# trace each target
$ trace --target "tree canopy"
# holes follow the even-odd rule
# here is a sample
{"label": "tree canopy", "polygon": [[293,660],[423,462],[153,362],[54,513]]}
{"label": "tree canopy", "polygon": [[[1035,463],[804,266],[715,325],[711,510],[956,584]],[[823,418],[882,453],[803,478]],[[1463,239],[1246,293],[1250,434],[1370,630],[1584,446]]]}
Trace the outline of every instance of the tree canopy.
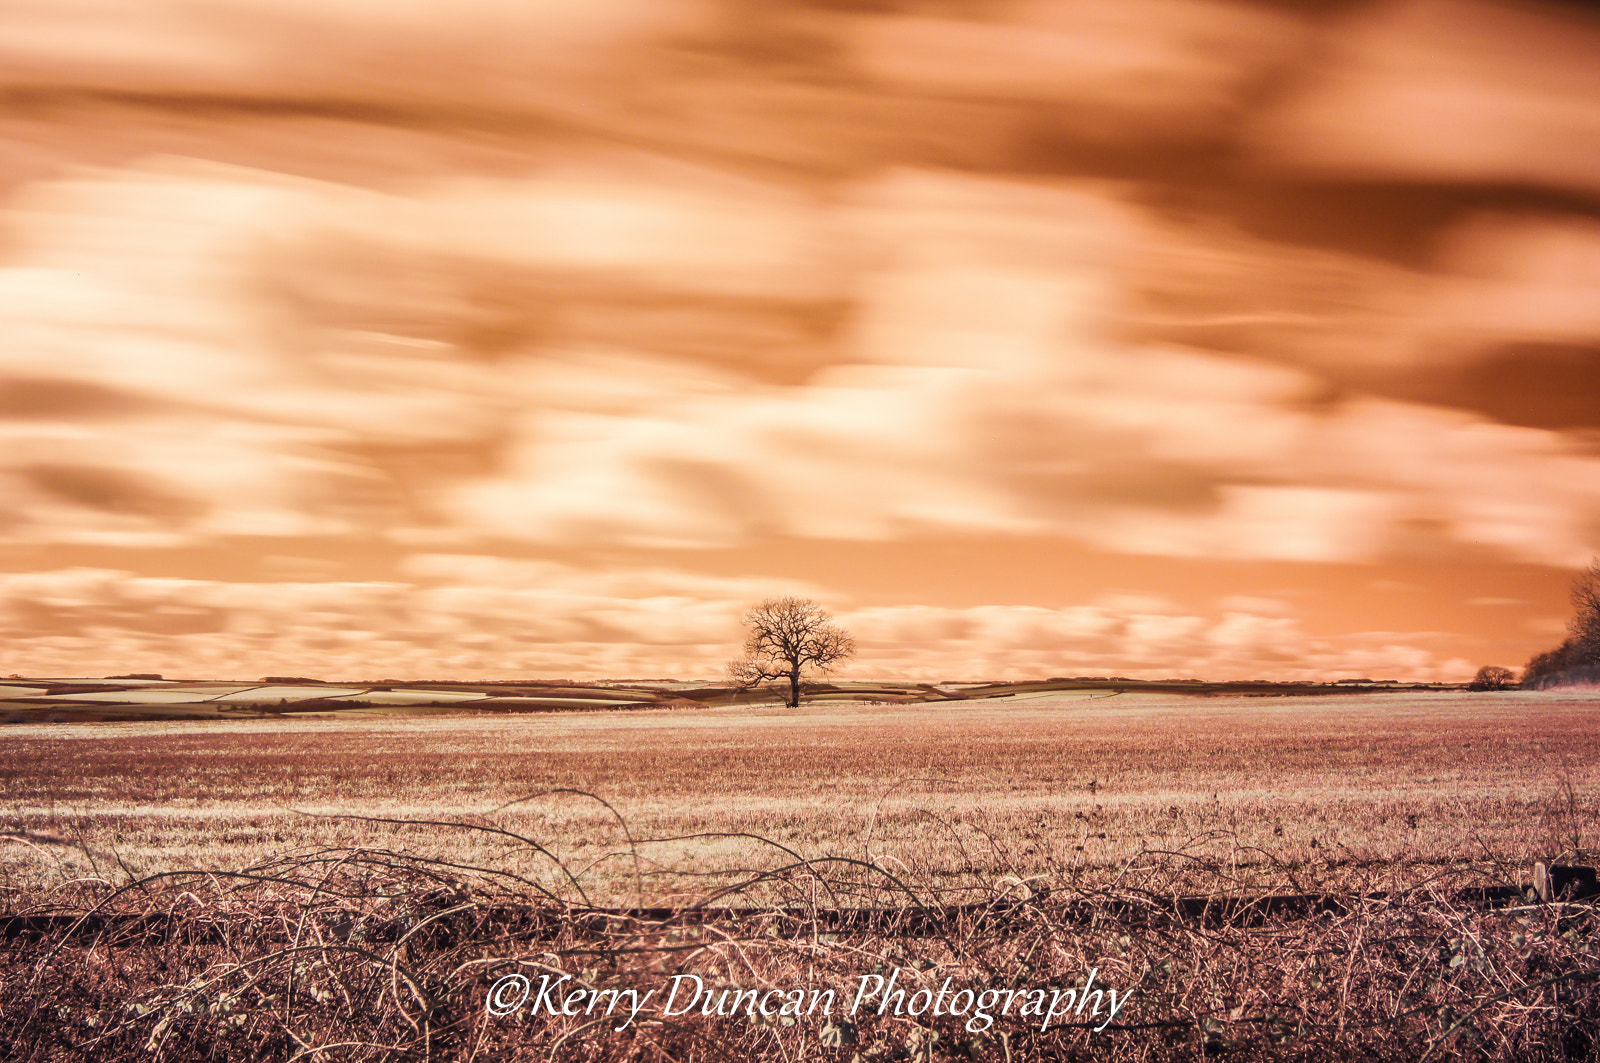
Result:
{"label": "tree canopy", "polygon": [[1509,668],[1493,665],[1480,667],[1469,687],[1470,690],[1479,691],[1504,690],[1516,686],[1515,673]]}

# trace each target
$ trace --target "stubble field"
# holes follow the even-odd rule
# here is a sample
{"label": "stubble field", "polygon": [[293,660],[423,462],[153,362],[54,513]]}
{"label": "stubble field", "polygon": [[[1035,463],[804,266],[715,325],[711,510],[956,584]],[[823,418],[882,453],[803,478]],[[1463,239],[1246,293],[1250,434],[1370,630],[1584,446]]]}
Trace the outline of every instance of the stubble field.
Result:
{"label": "stubble field", "polygon": [[[437,718],[15,726],[0,733],[0,790],[4,795],[0,882],[14,897],[75,877],[249,865],[288,852],[334,846],[411,850],[482,866],[506,867],[596,903],[688,903],[732,875],[801,858],[841,856],[873,861],[930,890],[989,886],[1008,875],[1051,886],[1110,882],[1136,860],[1207,869],[1224,864],[1244,888],[1395,888],[1443,867],[1526,868],[1532,860],[1600,845],[1600,700],[1589,694],[1506,693],[1291,698],[1086,697],[902,706],[851,705]],[[548,853],[502,835],[438,824],[441,820],[496,827],[538,842]],[[352,816],[429,821],[425,826],[336,817]]]}
{"label": "stubble field", "polygon": [[[889,1061],[1478,1060],[1555,1063],[1600,1055],[1600,914],[1592,900],[1537,902],[1518,890],[1533,858],[1593,863],[1600,821],[1600,704],[1592,694],[1512,693],[1289,698],[1047,697],[974,703],[629,711],[542,715],[18,725],[1,733],[0,1055],[38,1061],[342,1060]],[[1200,910],[1173,902],[1184,894],[1210,898]],[[636,1015],[605,1013],[626,996]]]}

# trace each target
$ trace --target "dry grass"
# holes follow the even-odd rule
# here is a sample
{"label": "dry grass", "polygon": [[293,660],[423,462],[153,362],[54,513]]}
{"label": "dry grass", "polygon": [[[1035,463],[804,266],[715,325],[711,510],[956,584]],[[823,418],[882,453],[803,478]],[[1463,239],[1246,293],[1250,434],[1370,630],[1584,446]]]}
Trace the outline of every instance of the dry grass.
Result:
{"label": "dry grass", "polygon": [[[177,930],[115,944],[116,919],[93,934],[13,940],[0,955],[0,1042],[27,1059],[840,1059],[1044,1059],[1595,1058],[1600,940],[1593,908],[1581,904],[1494,911],[1460,903],[1459,886],[1514,882],[1532,858],[1597,848],[1600,705],[1586,695],[1511,693],[1298,699],[1051,698],[990,705],[862,705],[544,716],[13,727],[0,734],[0,786],[6,794],[3,905],[13,913],[177,914]],[[1134,1001],[1107,1029],[1037,1027],[1014,1016],[973,1031],[959,1019],[863,1014],[794,1020],[654,1015],[622,1032],[581,1018],[486,1015],[483,1000],[498,974],[562,972],[597,988],[651,988],[682,972],[717,986],[854,989],[863,976],[896,968],[911,982],[973,989],[1081,985],[1087,969]],[[880,928],[823,935],[773,917],[691,929],[643,919],[585,930],[584,905],[716,901],[759,909],[1011,902],[1035,894],[1006,924],[962,914],[928,937]],[[1345,914],[1246,926],[1181,923],[1155,914],[1173,893],[1239,895],[1322,888],[1355,897]],[[1086,922],[1077,903],[1087,897],[1122,905]]]}
{"label": "dry grass", "polygon": [[[589,898],[626,904],[687,901],[708,887],[707,870],[756,868],[783,856],[769,841],[806,858],[848,854],[894,867],[930,888],[992,885],[1000,875],[1106,882],[1144,850],[1184,850],[1202,863],[1243,862],[1235,873],[1266,875],[1261,885],[1402,886],[1414,867],[1525,866],[1530,857],[1597,845],[1600,707],[1591,697],[1512,693],[1257,699],[1127,697],[986,704],[812,707],[538,716],[13,727],[0,733],[4,831],[26,841],[0,846],[0,886],[31,893],[73,876],[241,866],[301,849],[334,846],[404,849],[561,880],[519,848],[475,831],[322,818],[305,813],[492,823],[536,837],[574,870]],[[760,835],[643,842],[637,865],[627,843],[708,833]],[[610,807],[570,794],[520,799],[568,788],[603,795]],[[1275,859],[1239,855],[1258,848]]]}
{"label": "dry grass", "polygon": [[[669,918],[593,919],[493,870],[448,867],[400,854],[349,850],[308,855],[231,874],[189,874],[135,881],[115,890],[61,890],[50,908],[64,924],[0,951],[0,1039],[14,1059],[43,1060],[661,1060],[1043,1060],[1380,1060],[1477,1059],[1540,1063],[1593,1058],[1600,1033],[1600,918],[1592,906],[1555,904],[1488,911],[1452,903],[1456,872],[1408,893],[1352,903],[1340,914],[1241,926],[1166,918],[1160,900],[1171,878],[1147,869],[1088,899],[1118,908],[1116,918],[1083,915],[1083,894],[1064,902],[991,894],[991,909],[965,912],[920,935],[896,931],[911,901],[889,872],[864,865],[792,865],[769,878],[803,909],[799,920],[771,912],[715,925],[684,925]],[[826,934],[808,923],[803,897],[823,890],[895,913],[884,927]],[[655,993],[631,1020],[587,1011],[572,987],[596,993]],[[697,1008],[665,999],[675,977],[694,975],[717,1002]],[[892,977],[905,992],[892,1006],[862,991]],[[543,980],[561,986],[554,1004],[538,1004]],[[506,980],[520,977],[535,995],[522,997]],[[1090,993],[1114,989],[1121,1006]],[[946,1015],[929,1006],[943,988]]]}

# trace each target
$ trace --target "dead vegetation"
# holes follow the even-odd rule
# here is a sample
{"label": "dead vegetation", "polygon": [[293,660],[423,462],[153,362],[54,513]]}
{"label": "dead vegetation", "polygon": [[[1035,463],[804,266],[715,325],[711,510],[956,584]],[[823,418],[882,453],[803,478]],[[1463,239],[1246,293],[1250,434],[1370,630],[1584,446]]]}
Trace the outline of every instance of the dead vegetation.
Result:
{"label": "dead vegetation", "polygon": [[[887,1060],[1464,1059],[1549,1061],[1593,1058],[1600,1033],[1600,914],[1590,904],[1468,904],[1458,898],[1483,876],[1451,871],[1380,899],[1351,895],[1339,911],[1259,919],[1177,917],[1172,908],[1174,854],[1147,853],[1110,886],[1036,892],[1014,879],[961,904],[865,860],[777,860],[708,895],[717,912],[597,912],[581,900],[575,875],[563,895],[496,868],[466,867],[396,851],[333,849],[231,871],[165,874],[123,882],[70,882],[14,911],[0,958],[0,1035],[14,1060],[408,1059],[625,1060]],[[1216,868],[1206,872],[1217,897],[1237,894],[1239,880]],[[838,912],[873,912],[843,929],[823,917]],[[499,839],[542,850],[538,838]]]}
{"label": "dead vegetation", "polygon": [[[1419,699],[1369,694],[1348,701],[1035,703],[971,707],[845,705],[741,711],[678,710],[516,718],[15,728],[7,732],[0,772],[8,804],[1,856],[0,1040],[9,1059],[202,1059],[879,1060],[1472,1059],[1548,1061],[1597,1058],[1600,942],[1592,903],[1522,903],[1533,857],[1593,863],[1596,837],[1593,701],[1517,693]],[[1117,1015],[998,1016],[878,1014],[875,1001],[849,1009],[861,980],[898,972],[900,986],[934,991],[1081,990],[1087,977],[1126,996]],[[622,1030],[616,1015],[490,1014],[485,1001],[512,974],[596,991],[659,990],[656,1001]],[[679,974],[713,991],[835,991],[831,1014],[660,1014],[661,1000]],[[1330,903],[1261,905],[1252,897],[1332,893]],[[1179,895],[1217,900],[1200,913],[1173,904]]]}
{"label": "dead vegetation", "polygon": [[[1470,695],[1365,694],[1344,699],[1119,699],[882,706],[843,703],[783,709],[658,710],[528,716],[21,726],[0,734],[0,835],[60,837],[66,844],[0,842],[0,885],[29,893],[73,876],[246,866],[312,847],[404,848],[477,866],[508,866],[536,877],[553,873],[470,832],[383,825],[338,816],[485,822],[543,839],[599,903],[675,903],[698,895],[709,869],[748,867],[770,855],[752,837],[768,838],[809,859],[847,853],[948,887],[990,885],[1002,874],[1076,876],[1105,885],[1142,850],[1186,849],[1198,861],[1225,864],[1238,852],[1267,851],[1313,889],[1409,886],[1413,870],[1479,866],[1493,859],[1524,868],[1534,857],[1593,845],[1600,820],[1600,739],[1592,698],[1513,691]],[[632,863],[613,856],[628,842],[610,812],[580,799],[506,805],[519,795],[563,788],[603,793],[639,836],[670,839],[642,849],[644,898],[637,896]],[[1271,870],[1259,859],[1241,857],[1238,875]]]}

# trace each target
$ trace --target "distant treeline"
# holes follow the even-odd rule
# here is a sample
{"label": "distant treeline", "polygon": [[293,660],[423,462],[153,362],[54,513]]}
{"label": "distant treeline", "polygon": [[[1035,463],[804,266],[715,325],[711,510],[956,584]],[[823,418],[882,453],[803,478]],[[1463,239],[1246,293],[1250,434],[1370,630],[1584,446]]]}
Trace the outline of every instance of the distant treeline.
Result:
{"label": "distant treeline", "polygon": [[1584,645],[1577,637],[1571,637],[1556,648],[1531,658],[1524,671],[1522,686],[1526,689],[1548,689],[1559,686],[1580,685],[1600,685],[1600,647]]}
{"label": "distant treeline", "polygon": [[1573,685],[1600,685],[1600,559],[1596,559],[1574,581],[1570,595],[1574,613],[1568,625],[1570,636],[1554,649],[1534,656],[1526,665],[1522,681],[1523,688],[1540,689]]}

